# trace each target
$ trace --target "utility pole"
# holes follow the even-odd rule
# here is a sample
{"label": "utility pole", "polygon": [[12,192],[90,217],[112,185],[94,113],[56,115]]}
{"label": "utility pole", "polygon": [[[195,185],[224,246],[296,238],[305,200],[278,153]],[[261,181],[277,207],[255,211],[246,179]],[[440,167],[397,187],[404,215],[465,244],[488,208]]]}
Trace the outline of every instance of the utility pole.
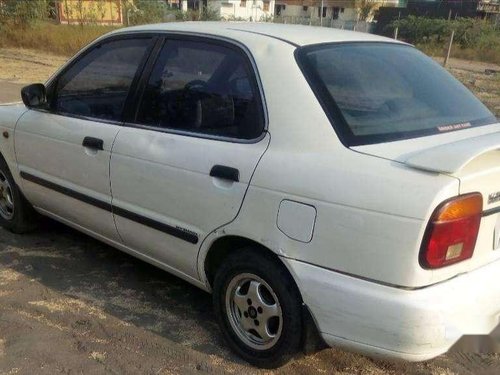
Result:
{"label": "utility pole", "polygon": [[320,18],[320,26],[323,26],[323,14],[324,4],[324,0],[321,0]]}
{"label": "utility pole", "polygon": [[455,32],[455,30],[452,30],[447,51],[443,65],[445,67],[446,67],[451,54],[451,51],[453,43]]}

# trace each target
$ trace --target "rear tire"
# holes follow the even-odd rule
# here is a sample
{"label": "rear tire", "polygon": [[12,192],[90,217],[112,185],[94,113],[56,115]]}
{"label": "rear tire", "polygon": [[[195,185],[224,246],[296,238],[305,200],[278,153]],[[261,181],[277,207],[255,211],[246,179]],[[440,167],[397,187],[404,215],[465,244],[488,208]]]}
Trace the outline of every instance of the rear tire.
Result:
{"label": "rear tire", "polygon": [[213,302],[216,316],[225,338],[231,349],[248,362],[256,366],[266,368],[276,368],[286,363],[300,350],[303,323],[301,311],[302,301],[296,285],[284,266],[270,256],[261,255],[250,249],[243,249],[231,254],[217,271],[213,285]]}
{"label": "rear tire", "polygon": [[22,194],[19,188],[15,182],[4,159],[0,155],[0,226],[14,233],[24,233],[34,229],[35,225],[36,212]]}

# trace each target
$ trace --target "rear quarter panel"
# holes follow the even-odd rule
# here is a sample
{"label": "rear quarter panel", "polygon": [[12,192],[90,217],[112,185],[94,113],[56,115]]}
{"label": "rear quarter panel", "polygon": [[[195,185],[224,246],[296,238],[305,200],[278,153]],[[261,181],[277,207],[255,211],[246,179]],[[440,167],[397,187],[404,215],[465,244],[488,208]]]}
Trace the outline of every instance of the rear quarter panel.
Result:
{"label": "rear quarter panel", "polygon": [[[421,240],[433,208],[443,200],[458,193],[458,180],[440,175],[434,175],[408,170],[392,162],[353,153],[345,158],[345,165],[335,165],[336,153],[311,155],[289,155],[284,158],[270,149],[265,155],[253,179],[239,216],[224,231],[240,235],[252,235],[254,240],[266,246],[281,256],[387,284],[408,287],[419,287],[441,281],[440,274],[421,268],[418,261]],[[294,240],[286,236],[277,228],[276,219],[280,203],[284,198],[316,207],[317,214],[312,240],[307,243]],[[325,163],[317,163],[322,159]]]}

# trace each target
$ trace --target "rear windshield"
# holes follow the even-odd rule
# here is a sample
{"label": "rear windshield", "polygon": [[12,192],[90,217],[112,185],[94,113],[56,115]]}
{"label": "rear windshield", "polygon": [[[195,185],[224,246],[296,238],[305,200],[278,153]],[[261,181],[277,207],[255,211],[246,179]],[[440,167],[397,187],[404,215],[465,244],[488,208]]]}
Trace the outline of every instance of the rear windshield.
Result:
{"label": "rear windshield", "polygon": [[436,62],[411,46],[388,43],[346,43],[344,44],[327,44],[304,47],[297,50],[297,60],[343,143],[349,146],[385,142],[441,133],[494,123],[496,118],[472,93]]}

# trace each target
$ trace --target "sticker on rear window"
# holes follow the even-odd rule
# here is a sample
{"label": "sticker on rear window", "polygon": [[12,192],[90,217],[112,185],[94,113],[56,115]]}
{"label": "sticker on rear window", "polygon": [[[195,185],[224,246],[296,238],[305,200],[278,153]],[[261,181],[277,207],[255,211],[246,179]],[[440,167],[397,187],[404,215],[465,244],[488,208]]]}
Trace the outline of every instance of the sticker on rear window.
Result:
{"label": "sticker on rear window", "polygon": [[472,126],[470,122],[465,122],[467,123],[451,124],[453,125],[438,126],[437,129],[441,132],[456,130],[467,128],[471,127]]}

